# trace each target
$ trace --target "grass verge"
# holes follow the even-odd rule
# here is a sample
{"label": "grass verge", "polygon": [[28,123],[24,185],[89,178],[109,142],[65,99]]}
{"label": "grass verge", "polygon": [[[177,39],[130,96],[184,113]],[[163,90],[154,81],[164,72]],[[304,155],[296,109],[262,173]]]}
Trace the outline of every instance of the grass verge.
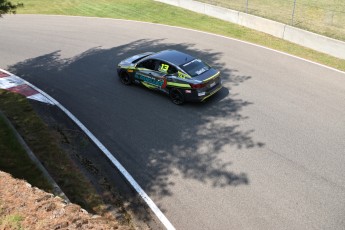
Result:
{"label": "grass verge", "polygon": [[158,23],[194,29],[222,35],[261,45],[304,58],[345,71],[345,60],[336,58],[277,38],[270,35],[217,19],[201,14],[196,13],[176,7],[150,0],[100,0],[96,1],[88,0],[53,0],[49,1],[39,0],[22,0],[24,7],[19,9],[17,13],[30,14],[74,15],[81,16],[90,16],[125,19]]}
{"label": "grass verge", "polygon": [[[90,183],[81,173],[73,162],[63,150],[58,146],[58,142],[51,133],[47,125],[39,118],[26,98],[20,95],[2,90],[0,90],[0,110],[10,119],[12,123],[29,146],[71,201],[80,205],[87,210],[102,214],[104,206],[101,198]],[[0,119],[0,168],[18,178],[23,178],[39,188],[45,189],[49,189],[47,184],[42,182],[42,178],[32,164],[26,160],[24,151],[15,140],[13,133],[10,132],[9,128],[4,125],[4,121]]]}
{"label": "grass verge", "polygon": [[239,0],[196,0],[198,1],[220,6],[244,12],[266,18],[270,19],[290,25],[293,23],[293,26],[311,31],[337,39],[345,41],[345,24],[343,23],[345,20],[345,6],[343,2],[339,1],[320,0],[316,1],[304,0],[296,0],[298,1],[290,0]]}
{"label": "grass verge", "polygon": [[30,159],[12,131],[6,122],[4,118],[0,116],[0,170],[4,171],[9,173],[15,177],[20,179],[24,179],[31,184],[44,190],[52,193],[52,186],[47,182],[42,173]]}

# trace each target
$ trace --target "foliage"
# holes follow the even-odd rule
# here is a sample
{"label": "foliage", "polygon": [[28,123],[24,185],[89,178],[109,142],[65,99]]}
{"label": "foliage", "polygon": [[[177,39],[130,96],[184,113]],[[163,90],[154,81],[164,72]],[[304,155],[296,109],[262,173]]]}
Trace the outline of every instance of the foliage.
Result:
{"label": "foliage", "polygon": [[24,6],[23,3],[20,3],[14,4],[7,0],[0,0],[0,17],[2,17],[2,15],[11,13],[15,14],[16,13],[16,9],[19,7],[23,7]]}

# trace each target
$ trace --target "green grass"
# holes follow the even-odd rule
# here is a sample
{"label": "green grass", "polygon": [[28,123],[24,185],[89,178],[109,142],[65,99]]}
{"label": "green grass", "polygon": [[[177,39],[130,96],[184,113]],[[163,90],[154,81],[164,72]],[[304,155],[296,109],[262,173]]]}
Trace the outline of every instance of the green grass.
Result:
{"label": "green grass", "polygon": [[[296,0],[296,4],[293,25],[297,27],[311,31],[341,40],[345,41],[345,3],[339,0],[320,0],[316,1],[304,0]],[[248,0],[248,9],[246,5],[247,0],[196,0],[198,1],[220,6],[244,12],[248,12],[248,13],[263,17],[291,25],[292,23],[292,14],[294,6],[294,0]]]}
{"label": "green grass", "polygon": [[[101,213],[104,207],[102,200],[88,180],[82,174],[69,157],[59,146],[59,142],[48,127],[38,116],[27,99],[23,96],[9,92],[0,89],[0,109],[12,123],[23,138],[30,148],[36,155],[64,192],[71,201],[80,205],[87,210]],[[39,180],[43,181],[42,177],[36,175],[37,171],[31,163],[26,159],[24,151],[16,141],[13,134],[5,124],[4,126],[4,121],[0,119],[0,169],[13,175],[18,178],[22,178],[41,188],[46,189],[48,185],[40,185]]]}
{"label": "green grass", "polygon": [[18,13],[29,14],[49,14],[68,15],[91,16],[137,20],[165,24],[190,28],[222,35],[254,43],[285,52],[304,58],[345,71],[345,60],[336,58],[295,44],[276,38],[272,36],[220,20],[172,6],[150,0],[99,0],[95,1],[91,0],[53,0],[49,1],[39,0],[22,0],[25,7],[18,10]]}
{"label": "green grass", "polygon": [[21,221],[22,223],[23,219],[20,215],[13,214],[15,215],[11,215],[5,216],[0,215],[0,229],[18,230],[22,230],[23,229],[22,226]]}
{"label": "green grass", "polygon": [[0,116],[0,170],[10,173],[13,176],[20,179],[24,179],[34,186],[38,187],[47,191],[52,191],[51,185],[47,182],[42,173],[31,160],[28,156],[23,148],[20,144],[15,135],[5,121],[3,117]]}

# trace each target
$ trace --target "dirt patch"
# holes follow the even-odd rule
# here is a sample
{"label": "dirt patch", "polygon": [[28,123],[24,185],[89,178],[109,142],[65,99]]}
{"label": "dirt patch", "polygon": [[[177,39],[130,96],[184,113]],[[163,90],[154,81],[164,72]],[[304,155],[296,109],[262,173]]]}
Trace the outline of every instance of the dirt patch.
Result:
{"label": "dirt patch", "polygon": [[99,216],[90,214],[79,206],[74,204],[67,204],[60,198],[32,186],[25,181],[12,178],[10,175],[4,172],[0,171],[0,229],[83,229],[129,229],[128,227],[119,225],[116,221],[103,218]]}
{"label": "dirt patch", "polygon": [[[43,165],[61,188],[71,202],[79,205],[91,213],[99,215],[110,220],[115,220],[123,226],[129,227],[132,229],[162,229],[160,222],[153,214],[138,195],[113,165],[85,134],[81,131],[77,125],[73,122],[57,107],[33,101],[29,101],[19,95],[0,90],[0,106],[20,134]],[[18,222],[21,218],[14,214],[14,216],[7,216],[5,222]],[[25,171],[16,175],[11,172],[14,177],[27,180]],[[38,183],[29,182],[35,186],[39,187]]]}

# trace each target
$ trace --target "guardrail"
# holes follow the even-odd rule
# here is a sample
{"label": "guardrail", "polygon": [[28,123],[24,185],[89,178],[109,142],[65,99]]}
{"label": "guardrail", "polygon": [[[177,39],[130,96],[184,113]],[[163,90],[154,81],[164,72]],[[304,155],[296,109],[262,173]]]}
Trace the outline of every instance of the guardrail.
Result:
{"label": "guardrail", "polygon": [[156,1],[172,5],[217,18],[223,20],[253,29],[263,32],[288,41],[313,49],[317,51],[325,53],[338,58],[345,59],[345,42],[304,30],[282,23],[260,17],[237,11],[192,0],[154,0]]}

